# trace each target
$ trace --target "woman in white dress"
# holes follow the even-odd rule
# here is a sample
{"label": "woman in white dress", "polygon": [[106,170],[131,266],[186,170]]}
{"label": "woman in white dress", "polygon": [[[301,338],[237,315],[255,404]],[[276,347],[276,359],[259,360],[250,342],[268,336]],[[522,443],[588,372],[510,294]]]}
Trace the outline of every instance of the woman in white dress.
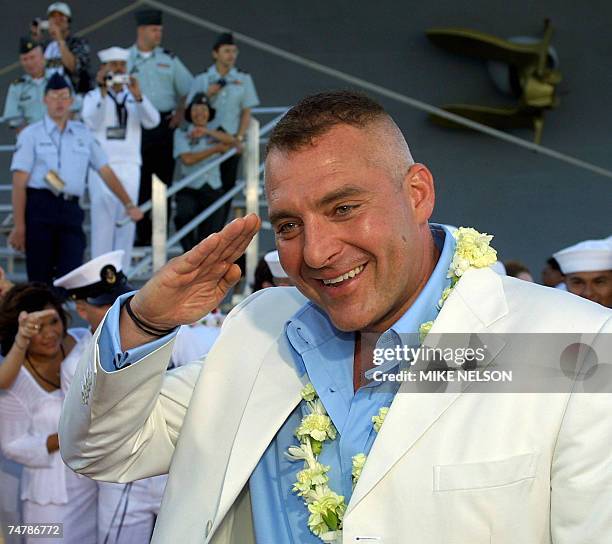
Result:
{"label": "woman in white dress", "polygon": [[[24,466],[21,485],[21,495],[24,523],[63,523],[63,538],[45,539],[44,542],[61,542],[65,544],[96,544],[96,517],[97,487],[95,482],[74,473],[64,465],[59,453],[57,430],[65,391],[62,387],[63,369],[74,365],[88,345],[91,335],[87,329],[67,329],[67,319],[60,302],[46,285],[31,283],[14,287],[6,296],[0,307],[0,343],[2,354],[8,357],[23,357],[16,379],[9,388],[0,392],[0,448],[4,456]],[[37,320],[23,319],[23,311],[30,315],[43,310],[54,310],[37,315]],[[26,543],[38,544],[40,537],[26,536]]]}

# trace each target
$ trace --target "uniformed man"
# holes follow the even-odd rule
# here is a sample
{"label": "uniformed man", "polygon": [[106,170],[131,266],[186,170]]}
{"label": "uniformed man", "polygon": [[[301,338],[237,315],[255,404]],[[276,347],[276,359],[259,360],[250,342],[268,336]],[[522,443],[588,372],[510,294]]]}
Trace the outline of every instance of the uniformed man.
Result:
{"label": "uniformed man", "polygon": [[[151,199],[152,174],[156,174],[167,186],[171,185],[174,169],[173,146],[173,131],[181,124],[184,115],[185,101],[193,80],[193,76],[176,55],[160,46],[162,38],[162,12],[154,9],[136,11],[137,31],[137,41],[130,49],[128,64],[129,73],[138,78],[142,91],[151,101],[161,114],[161,121],[156,128],[142,131],[142,156],[141,179],[139,194],[139,203],[143,203]],[[151,228],[150,213],[138,224],[136,245],[151,245]]]}
{"label": "uniformed man", "polygon": [[[98,482],[98,542],[109,544],[149,544],[155,517],[159,509],[167,476],[159,476],[128,484],[121,484]],[[74,301],[77,312],[81,318],[88,322],[93,334],[110,307],[119,296],[134,290],[123,273],[124,251],[118,250],[98,256],[54,281],[54,286],[63,290],[68,299]],[[75,372],[75,367],[62,369],[63,376],[71,380]]]}
{"label": "uniformed man", "polygon": [[[235,144],[240,151],[250,121],[251,109],[259,104],[259,100],[251,76],[247,73],[239,69],[235,65],[239,52],[231,33],[223,33],[218,36],[213,45],[212,54],[214,62],[206,71],[196,77],[191,87],[189,99],[199,92],[205,92],[210,99],[212,107],[217,111],[217,115],[211,127],[223,130],[235,138]],[[223,162],[220,169],[224,192],[231,190],[234,186],[236,181],[240,156],[237,154]],[[225,207],[225,218],[227,219],[232,203],[228,202]]]}
{"label": "uniformed man", "polygon": [[25,73],[14,81],[9,87],[5,102],[3,118],[13,128],[20,130],[28,124],[41,120],[44,116],[45,110],[43,99],[46,82],[45,71],[45,62],[41,45],[28,37],[21,37],[19,45],[19,61]]}
{"label": "uniformed man", "polygon": [[[211,107],[208,99],[204,93],[197,93],[191,101],[186,113],[187,125],[175,131],[174,138],[174,155],[179,161],[179,174],[181,178],[192,173],[231,148],[233,141],[232,137],[223,131],[210,129],[208,125],[215,119],[215,110]],[[178,231],[223,195],[219,166],[216,166],[193,181],[176,195],[176,212],[174,220]],[[225,219],[223,207],[213,213],[180,241],[184,250],[188,251],[204,238],[223,228]]]}
{"label": "uniformed man", "polygon": [[46,84],[44,101],[48,111],[41,121],[31,124],[19,134],[11,165],[13,188],[12,198],[14,225],[8,239],[10,245],[18,250],[26,252],[26,267],[29,281],[41,281],[50,284],[54,277],[63,275],[81,264],[86,244],[82,225],[84,214],[78,203],[84,192],[89,164],[98,171],[102,178],[124,205],[127,215],[136,222],[142,217],[142,212],[136,207],[108,164],[105,153],[84,124],[69,120],[72,101],[72,90],[62,75],[54,74]]}
{"label": "uniformed man", "polygon": [[48,30],[51,41],[47,45],[44,52],[46,63],[47,78],[56,73],[67,77],[75,93],[87,93],[91,88],[91,76],[89,72],[90,58],[90,46],[85,38],[71,35],[70,27],[72,16],[71,8],[65,2],[54,2],[48,6],[47,13],[49,26]]}
{"label": "uniformed man", "polygon": [[[152,129],[160,123],[160,114],[140,88],[138,80],[134,75],[128,77],[127,70],[128,49],[112,47],[97,53],[102,63],[97,75],[98,88],[88,93],[83,100],[82,118],[108,156],[110,165],[133,201],[137,201],[140,181],[141,151],[141,129]],[[124,216],[123,205],[110,191],[95,171],[89,170],[89,190],[91,202],[91,256],[95,257],[114,250],[122,249],[124,253],[123,269],[129,269],[135,233],[135,224],[130,222],[122,226],[116,225]]]}
{"label": "uniformed man", "polygon": [[557,252],[553,256],[557,261],[565,277],[567,291],[612,309],[612,239],[608,239],[584,241]]}

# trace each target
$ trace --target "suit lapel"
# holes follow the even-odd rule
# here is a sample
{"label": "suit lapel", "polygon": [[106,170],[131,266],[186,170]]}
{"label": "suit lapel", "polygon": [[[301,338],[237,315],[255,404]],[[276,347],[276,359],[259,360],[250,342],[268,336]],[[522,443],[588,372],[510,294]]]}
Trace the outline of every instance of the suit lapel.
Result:
{"label": "suit lapel", "polygon": [[272,440],[289,415],[301,400],[300,392],[304,384],[296,372],[288,341],[283,332],[265,356],[264,361],[256,378],[233,444],[225,476],[224,483],[212,533],[221,521],[241,491]]}
{"label": "suit lapel", "polygon": [[[412,382],[403,382],[393,402],[370,452],[368,459],[348,505],[346,516],[351,512],[392,468],[457,400],[466,388],[454,383],[444,392],[425,392]],[[443,333],[454,333],[453,341],[455,348],[459,337],[465,346],[469,345],[473,334],[485,331],[488,326],[508,312],[505,296],[500,278],[489,269],[469,270],[460,281],[443,307],[424,344],[432,346],[444,341]],[[486,358],[478,366],[488,366],[504,346],[501,341],[487,348]],[[460,338],[456,333],[463,333]]]}

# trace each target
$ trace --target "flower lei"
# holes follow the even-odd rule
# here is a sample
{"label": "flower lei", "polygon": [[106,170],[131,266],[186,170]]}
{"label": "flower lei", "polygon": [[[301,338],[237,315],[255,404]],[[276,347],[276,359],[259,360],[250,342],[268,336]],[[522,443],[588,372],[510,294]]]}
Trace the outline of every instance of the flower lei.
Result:
{"label": "flower lei", "polygon": [[[328,486],[330,466],[319,463],[318,459],[325,442],[335,440],[337,431],[318,396],[313,385],[309,383],[301,390],[301,396],[306,405],[307,413],[294,433],[301,445],[289,447],[286,456],[293,461],[303,461],[303,469],[298,472],[292,491],[302,498],[309,512],[308,526],[311,532],[326,543],[342,542],[342,522],[347,506],[343,496],[336,493]],[[443,292],[437,306],[440,310],[459,280],[468,269],[488,267],[496,261],[497,253],[489,244],[494,236],[480,233],[474,229],[461,227],[452,233],[457,244],[447,275],[452,282]],[[352,456],[352,482],[354,488],[358,481],[368,457],[362,452]],[[377,415],[371,418],[374,431],[379,432],[389,411],[389,407],[381,407]],[[421,343],[434,325],[433,320],[420,325],[419,332]]]}

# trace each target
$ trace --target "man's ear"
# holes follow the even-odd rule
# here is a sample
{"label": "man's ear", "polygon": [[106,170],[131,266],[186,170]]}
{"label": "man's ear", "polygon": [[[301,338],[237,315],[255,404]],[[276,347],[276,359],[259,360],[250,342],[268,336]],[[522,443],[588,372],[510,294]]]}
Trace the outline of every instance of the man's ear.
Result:
{"label": "man's ear", "polygon": [[409,169],[404,179],[404,190],[410,202],[411,201],[415,217],[419,223],[426,223],[432,215],[435,203],[435,192],[433,175],[425,165],[418,163],[414,163]]}

